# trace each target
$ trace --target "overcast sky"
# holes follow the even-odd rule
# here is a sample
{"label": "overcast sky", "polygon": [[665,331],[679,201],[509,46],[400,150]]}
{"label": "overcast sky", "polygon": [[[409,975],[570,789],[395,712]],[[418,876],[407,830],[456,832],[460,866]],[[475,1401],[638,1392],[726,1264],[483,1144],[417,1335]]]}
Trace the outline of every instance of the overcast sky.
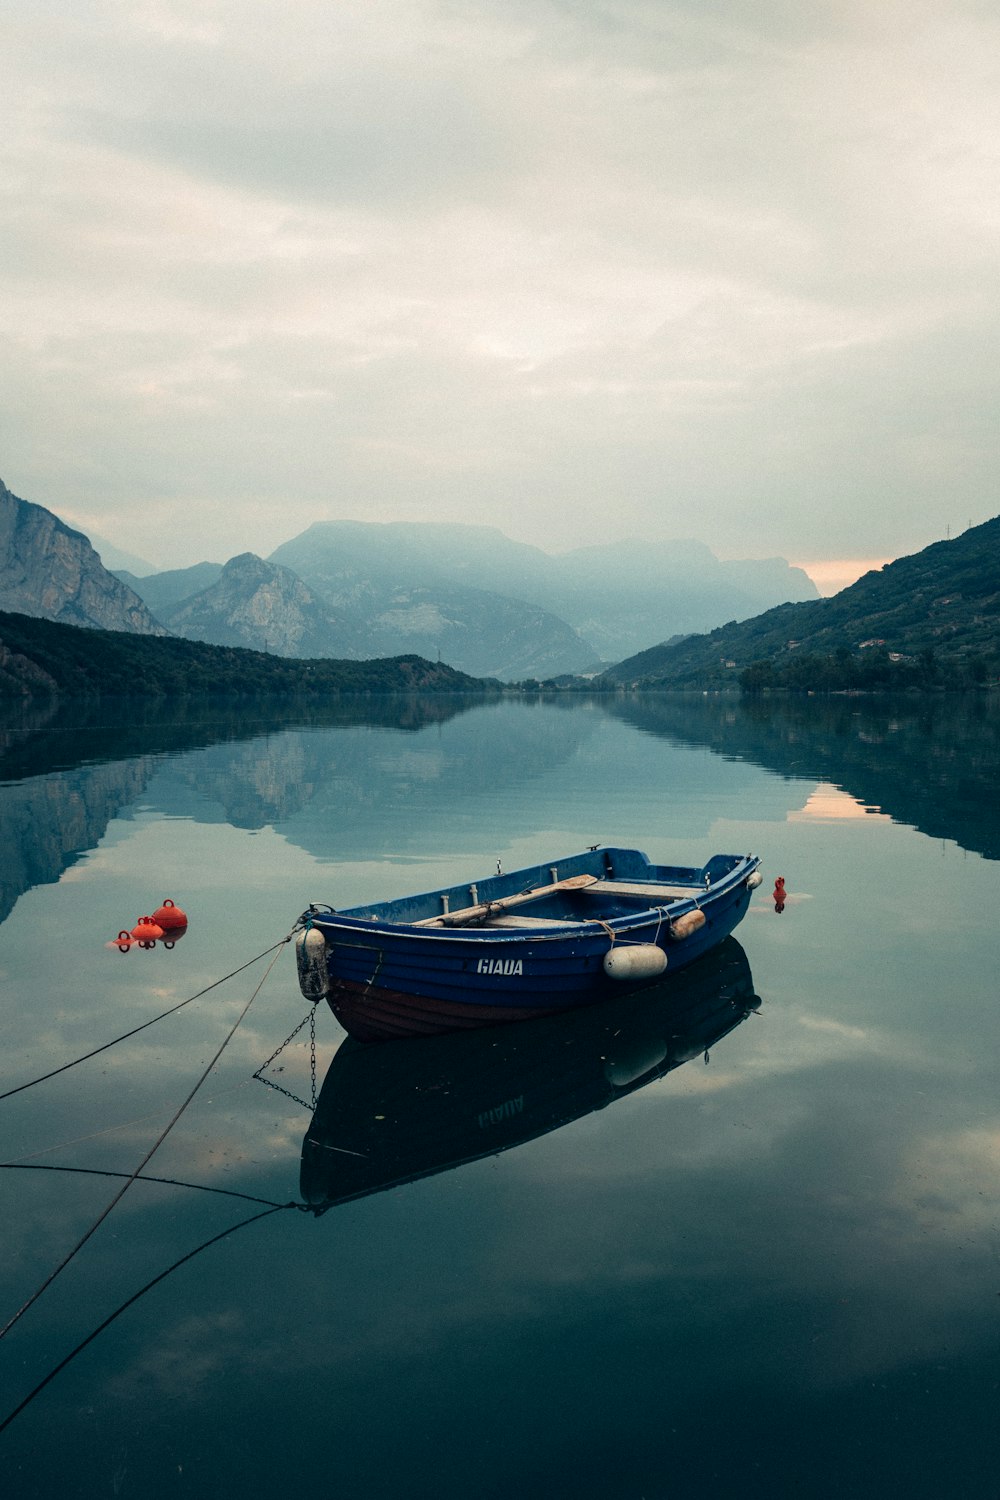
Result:
{"label": "overcast sky", "polygon": [[488,523],[552,551],[612,537],[698,537],[723,557],[782,555],[796,562],[901,556],[997,513],[1000,359],[1000,11],[993,0],[316,0],[7,0],[3,8],[0,474],[14,492],[165,567],[273,548],[317,519],[437,519]]}

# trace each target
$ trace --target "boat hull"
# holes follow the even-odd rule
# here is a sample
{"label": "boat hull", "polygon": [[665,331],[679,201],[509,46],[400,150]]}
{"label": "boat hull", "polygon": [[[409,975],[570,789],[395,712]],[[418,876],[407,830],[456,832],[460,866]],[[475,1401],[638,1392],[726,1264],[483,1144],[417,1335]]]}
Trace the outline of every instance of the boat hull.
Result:
{"label": "boat hull", "polygon": [[[604,962],[612,947],[644,945],[665,955],[667,976],[688,967],[731,934],[747,912],[757,861],[750,856],[734,862],[716,882],[692,895],[582,921],[538,920],[529,932],[479,926],[451,928],[392,922],[347,913],[310,918],[326,940],[327,999],[335,1016],[349,1033],[363,1041],[426,1035],[555,1014],[662,980],[660,973],[624,984],[607,973]],[[673,919],[693,911],[701,912],[700,925],[679,941]]]}

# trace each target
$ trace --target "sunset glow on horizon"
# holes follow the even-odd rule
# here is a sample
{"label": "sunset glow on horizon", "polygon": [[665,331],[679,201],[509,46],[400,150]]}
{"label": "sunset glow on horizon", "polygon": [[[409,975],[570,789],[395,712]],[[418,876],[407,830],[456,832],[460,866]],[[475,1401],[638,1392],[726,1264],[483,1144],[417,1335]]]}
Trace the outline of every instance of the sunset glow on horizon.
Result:
{"label": "sunset glow on horizon", "polygon": [[882,557],[878,558],[843,559],[812,561],[796,561],[792,565],[800,568],[807,573],[823,596],[830,596],[849,586],[868,571],[879,570],[894,559]]}

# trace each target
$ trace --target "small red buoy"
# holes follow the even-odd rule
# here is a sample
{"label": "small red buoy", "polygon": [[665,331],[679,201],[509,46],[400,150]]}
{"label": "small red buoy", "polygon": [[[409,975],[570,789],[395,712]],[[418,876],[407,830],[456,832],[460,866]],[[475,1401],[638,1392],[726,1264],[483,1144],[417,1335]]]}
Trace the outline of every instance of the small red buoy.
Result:
{"label": "small red buoy", "polygon": [[153,913],[152,921],[157,924],[166,932],[172,929],[187,927],[188,919],[184,911],[179,908],[171,899],[165,899],[161,906]]}
{"label": "small red buoy", "polygon": [[117,947],[120,952],[127,953],[133,944],[133,939],[130,932],[126,930],[121,930],[114,941],[106,945],[108,948]]}
{"label": "small red buoy", "polygon": [[786,899],[785,878],[779,876],[776,880],[773,892],[773,898],[775,905],[775,909],[779,914],[783,911]]}
{"label": "small red buoy", "polygon": [[148,916],[143,916],[131,930],[131,937],[136,941],[143,944],[154,942],[164,936],[163,928],[155,922]]}

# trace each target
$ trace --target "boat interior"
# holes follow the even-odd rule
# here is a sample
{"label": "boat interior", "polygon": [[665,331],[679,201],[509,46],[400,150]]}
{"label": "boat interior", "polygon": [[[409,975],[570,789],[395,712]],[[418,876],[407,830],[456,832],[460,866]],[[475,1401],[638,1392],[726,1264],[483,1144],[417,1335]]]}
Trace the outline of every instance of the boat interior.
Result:
{"label": "boat interior", "polygon": [[713,883],[741,863],[743,856],[716,856],[703,868],[653,865],[639,850],[599,848],[554,863],[494,876],[478,882],[451,887],[344,913],[350,916],[430,927],[527,928],[610,920],[647,910],[652,906],[699,899]]}

